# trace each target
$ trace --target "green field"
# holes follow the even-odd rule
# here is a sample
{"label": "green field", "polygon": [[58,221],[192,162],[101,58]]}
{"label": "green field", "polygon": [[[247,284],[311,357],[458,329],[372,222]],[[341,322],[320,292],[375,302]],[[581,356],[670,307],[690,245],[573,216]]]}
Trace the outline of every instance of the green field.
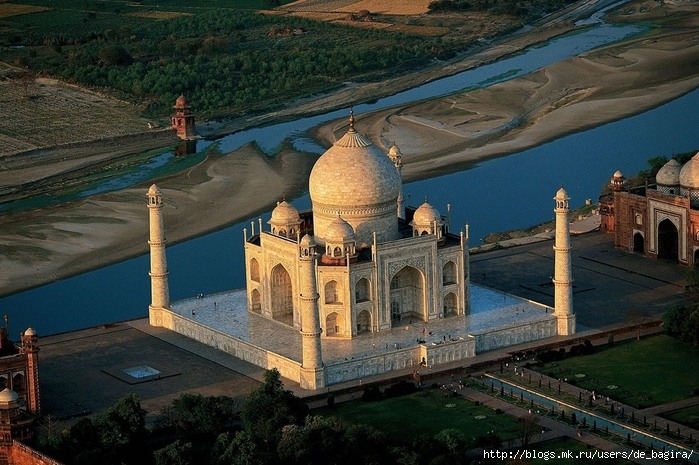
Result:
{"label": "green field", "polygon": [[687,426],[693,429],[699,429],[699,405],[694,406],[662,414],[661,416],[668,419]]}
{"label": "green field", "polygon": [[517,420],[507,415],[501,414],[481,405],[477,405],[461,397],[444,397],[444,391],[437,389],[430,389],[409,395],[374,402],[354,401],[339,404],[332,408],[321,409],[313,413],[325,416],[333,416],[350,423],[367,424],[385,432],[394,442],[401,443],[423,436],[433,436],[445,429],[458,429],[466,438],[473,440],[490,432],[496,432],[503,441],[519,437]]}
{"label": "green field", "polygon": [[573,357],[560,361],[547,364],[537,370],[558,379],[566,379],[581,387],[638,408],[643,408],[675,401],[692,396],[695,388],[699,387],[699,348],[683,343],[665,335],[659,335],[636,341],[630,341],[599,349],[595,354]]}

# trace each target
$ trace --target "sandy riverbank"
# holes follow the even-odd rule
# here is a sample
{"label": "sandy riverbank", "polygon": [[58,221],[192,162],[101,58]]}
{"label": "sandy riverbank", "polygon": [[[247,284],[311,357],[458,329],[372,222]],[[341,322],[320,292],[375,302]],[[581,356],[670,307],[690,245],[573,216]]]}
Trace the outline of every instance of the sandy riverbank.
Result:
{"label": "sandy riverbank", "polygon": [[[460,168],[477,160],[514,152],[580,129],[627,116],[655,106],[699,87],[699,7],[692,6],[698,13],[682,19],[682,27],[671,31],[664,30],[562,62],[527,76],[482,90],[460,94],[365,115],[358,115],[357,127],[385,149],[394,141],[404,154],[406,180],[426,177]],[[0,296],[147,252],[147,213],[145,197],[148,186],[144,185],[59,206],[0,217]],[[229,156],[213,155],[186,172],[157,181],[164,194],[167,237],[171,243],[211,231],[267,210],[284,197],[291,198],[307,189],[307,178],[315,158],[288,150],[272,159],[247,145]],[[318,139],[328,145],[347,122],[343,120],[317,129]],[[338,104],[351,95],[341,96],[336,100],[328,98],[306,103],[309,109]],[[503,54],[516,48],[511,44],[501,44]],[[473,56],[464,60],[486,60],[483,56]],[[523,37],[516,37],[517,44],[524,46]],[[294,110],[303,112],[303,104]],[[275,117],[289,117],[278,112]]]}

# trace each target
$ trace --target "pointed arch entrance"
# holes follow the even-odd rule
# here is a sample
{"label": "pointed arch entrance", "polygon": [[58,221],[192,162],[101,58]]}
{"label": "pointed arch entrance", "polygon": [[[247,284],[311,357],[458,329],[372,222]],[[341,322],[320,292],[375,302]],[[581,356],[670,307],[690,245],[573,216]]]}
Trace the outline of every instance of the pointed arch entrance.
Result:
{"label": "pointed arch entrance", "polygon": [[272,269],[271,278],[271,303],[272,317],[274,320],[282,322],[289,325],[293,325],[293,294],[290,276],[286,269],[280,263]]}
{"label": "pointed arch entrance", "polygon": [[371,327],[371,316],[370,312],[366,310],[362,310],[357,316],[357,334],[365,333],[370,331]]}
{"label": "pointed arch entrance", "polygon": [[457,298],[456,293],[450,292],[444,297],[443,308],[443,317],[453,316],[458,313]]}
{"label": "pointed arch entrance", "polygon": [[259,314],[261,314],[261,298],[259,290],[255,289],[253,289],[251,293],[251,308],[252,312]]}
{"label": "pointed arch entrance", "polygon": [[327,315],[326,320],[325,334],[329,337],[336,336],[341,336],[344,331],[344,320],[341,314],[333,312]]}
{"label": "pointed arch entrance", "polygon": [[643,235],[639,232],[635,232],[633,239],[633,252],[638,253],[644,254],[645,252],[645,248],[644,239]]}
{"label": "pointed arch entrance", "polygon": [[678,261],[679,251],[679,237],[678,230],[674,223],[669,219],[665,219],[659,223],[657,228],[658,246],[658,258]]}
{"label": "pointed arch entrance", "polygon": [[397,326],[405,324],[407,319],[415,318],[421,321],[427,321],[427,314],[425,302],[425,281],[423,273],[419,270],[410,266],[406,266],[395,274],[390,283],[390,304],[392,325]]}

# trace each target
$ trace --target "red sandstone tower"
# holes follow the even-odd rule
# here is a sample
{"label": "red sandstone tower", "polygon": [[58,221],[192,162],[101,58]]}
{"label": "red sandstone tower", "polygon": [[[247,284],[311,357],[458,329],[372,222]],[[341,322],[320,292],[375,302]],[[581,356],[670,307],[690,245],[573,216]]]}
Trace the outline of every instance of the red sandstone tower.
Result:
{"label": "red sandstone tower", "polygon": [[39,378],[38,353],[39,352],[38,341],[38,337],[36,333],[32,328],[28,328],[22,335],[22,344],[20,352],[26,354],[27,360],[26,398],[27,406],[27,410],[33,414],[38,415],[40,411]]}
{"label": "red sandstone tower", "polygon": [[177,99],[173,108],[175,109],[175,113],[172,117],[172,126],[176,131],[178,137],[184,140],[193,140],[195,137],[195,122],[194,115],[191,110],[191,106],[184,95],[182,95]]}

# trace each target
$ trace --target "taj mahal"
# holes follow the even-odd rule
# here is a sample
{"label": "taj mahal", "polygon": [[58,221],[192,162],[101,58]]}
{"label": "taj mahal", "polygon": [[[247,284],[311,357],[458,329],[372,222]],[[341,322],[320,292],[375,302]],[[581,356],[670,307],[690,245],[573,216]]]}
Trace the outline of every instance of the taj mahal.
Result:
{"label": "taj mahal", "polygon": [[468,227],[453,233],[449,214],[443,215],[427,201],[416,207],[404,204],[401,175],[402,155],[395,143],[386,153],[356,130],[351,112],[346,132],[316,161],[309,178],[311,210],[301,211],[285,200],[278,202],[265,226],[262,217],[243,233],[247,288],[170,303],[162,195],[155,183],[148,192],[152,300],[149,309],[150,325],[166,328],[264,368],[277,368],[282,376],[309,390],[400,369],[431,367],[468,359],[481,352],[534,340],[575,333],[576,327],[573,309],[568,195],[562,187],[555,195],[556,232],[554,244],[555,264],[552,274],[555,309],[470,283]]}

